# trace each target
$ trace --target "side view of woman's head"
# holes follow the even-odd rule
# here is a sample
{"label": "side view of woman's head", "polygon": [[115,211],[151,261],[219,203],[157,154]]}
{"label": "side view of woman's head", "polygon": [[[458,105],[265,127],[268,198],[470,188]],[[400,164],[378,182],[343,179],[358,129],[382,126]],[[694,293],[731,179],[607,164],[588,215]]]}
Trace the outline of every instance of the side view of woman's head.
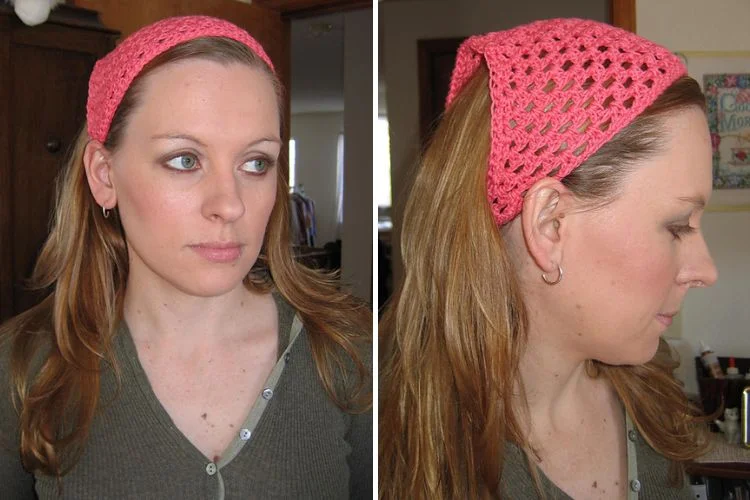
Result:
{"label": "side view of woman's head", "polygon": [[[611,484],[612,499],[624,493],[628,481],[619,455],[610,460],[589,452],[580,464],[595,456],[602,465],[563,471],[560,444],[580,436],[585,426],[562,425],[554,446],[546,430],[575,417],[584,422],[594,414],[611,423],[597,427],[617,451],[616,429],[630,419],[655,454],[677,463],[697,456],[705,448],[694,415],[671,372],[675,365],[660,334],[669,326],[689,288],[713,285],[717,273],[700,232],[700,218],[711,194],[711,152],[703,94],[675,55],[650,41],[600,22],[557,18],[466,39],[458,52],[444,116],[425,150],[405,209],[401,246],[406,278],[381,322],[381,490],[381,497],[449,498],[459,496],[555,494],[561,490],[577,499],[591,495],[591,484]],[[519,489],[527,473],[535,489]],[[578,457],[570,450],[566,467]],[[525,455],[529,467],[516,462]]]}

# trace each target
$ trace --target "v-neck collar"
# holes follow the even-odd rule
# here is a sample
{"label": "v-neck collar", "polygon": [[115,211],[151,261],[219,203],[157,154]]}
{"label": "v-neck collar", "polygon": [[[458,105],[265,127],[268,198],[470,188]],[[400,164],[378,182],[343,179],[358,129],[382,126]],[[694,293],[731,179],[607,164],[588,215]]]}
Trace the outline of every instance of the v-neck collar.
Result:
{"label": "v-neck collar", "polygon": [[[638,479],[637,456],[636,442],[637,438],[637,432],[631,419],[624,406],[622,406],[625,422],[625,429],[627,468],[627,500],[637,500],[642,485]],[[575,500],[549,478],[539,466],[533,464],[536,468],[538,474],[545,491],[552,491],[557,499],[562,500]],[[519,458],[525,463],[525,454],[521,448],[516,445],[511,443],[506,443],[506,449],[510,446],[517,450]]]}
{"label": "v-neck collar", "polygon": [[[215,463],[217,470],[231,462],[239,453],[248,441],[246,431],[252,433],[257,425],[271,397],[286,364],[289,353],[303,327],[301,320],[290,306],[276,291],[272,293],[276,305],[278,321],[278,337],[277,360],[269,375],[265,381],[261,392],[256,398],[238,433],[223,452],[219,461]],[[185,453],[186,458],[199,462],[206,466],[213,463],[177,428],[169,414],[157,397],[138,356],[138,352],[127,324],[123,318],[119,326],[115,342],[123,368],[129,372],[142,395],[151,408],[163,431],[168,434],[172,442]]]}

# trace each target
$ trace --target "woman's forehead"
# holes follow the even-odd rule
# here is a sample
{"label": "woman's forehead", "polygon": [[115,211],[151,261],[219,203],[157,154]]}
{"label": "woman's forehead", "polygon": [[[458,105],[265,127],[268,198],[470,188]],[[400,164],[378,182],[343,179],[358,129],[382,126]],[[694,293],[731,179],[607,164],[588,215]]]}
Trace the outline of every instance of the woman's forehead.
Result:
{"label": "woman's forehead", "polygon": [[159,133],[166,133],[166,129],[183,129],[213,131],[220,129],[227,133],[240,129],[252,134],[278,135],[280,126],[279,105],[272,79],[264,70],[239,63],[226,64],[204,59],[188,59],[171,63],[156,69],[141,80],[137,104],[130,121],[140,127],[159,129]]}
{"label": "woman's forehead", "polygon": [[707,201],[711,193],[712,185],[711,144],[705,115],[697,106],[664,116],[663,126],[666,134],[663,150],[635,167],[626,178],[624,189],[625,198],[642,202],[676,205],[691,200],[702,200]]}

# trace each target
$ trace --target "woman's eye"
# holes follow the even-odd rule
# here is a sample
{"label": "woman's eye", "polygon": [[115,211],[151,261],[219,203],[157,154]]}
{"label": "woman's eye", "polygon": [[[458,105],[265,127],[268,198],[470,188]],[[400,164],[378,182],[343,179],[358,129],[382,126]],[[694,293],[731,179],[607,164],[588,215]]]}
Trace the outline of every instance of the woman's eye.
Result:
{"label": "woman's eye", "polygon": [[673,226],[669,229],[675,239],[679,240],[683,236],[694,232],[697,229],[689,225],[683,225]]}
{"label": "woman's eye", "polygon": [[198,163],[197,159],[194,155],[190,154],[184,154],[175,157],[166,162],[166,165],[176,170],[185,171],[193,170],[197,168]]}
{"label": "woman's eye", "polygon": [[269,169],[271,165],[268,159],[258,158],[246,162],[242,165],[242,169],[246,172],[256,174],[260,174],[265,172]]}

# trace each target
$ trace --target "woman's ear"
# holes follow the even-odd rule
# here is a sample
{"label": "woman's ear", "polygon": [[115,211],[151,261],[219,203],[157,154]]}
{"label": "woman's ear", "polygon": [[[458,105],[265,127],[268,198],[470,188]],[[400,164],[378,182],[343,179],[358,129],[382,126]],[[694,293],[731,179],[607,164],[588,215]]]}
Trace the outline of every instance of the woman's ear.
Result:
{"label": "woman's ear", "polygon": [[562,260],[562,250],[565,231],[565,212],[570,207],[571,193],[559,180],[551,178],[542,178],[533,184],[524,197],[521,219],[523,236],[529,253],[539,268],[545,273],[556,272]]}
{"label": "woman's ear", "polygon": [[111,153],[98,141],[90,140],[84,150],[83,160],[88,183],[93,196],[96,201],[102,208],[111,209],[115,207],[117,203],[117,197],[115,188],[110,176],[111,164]]}

